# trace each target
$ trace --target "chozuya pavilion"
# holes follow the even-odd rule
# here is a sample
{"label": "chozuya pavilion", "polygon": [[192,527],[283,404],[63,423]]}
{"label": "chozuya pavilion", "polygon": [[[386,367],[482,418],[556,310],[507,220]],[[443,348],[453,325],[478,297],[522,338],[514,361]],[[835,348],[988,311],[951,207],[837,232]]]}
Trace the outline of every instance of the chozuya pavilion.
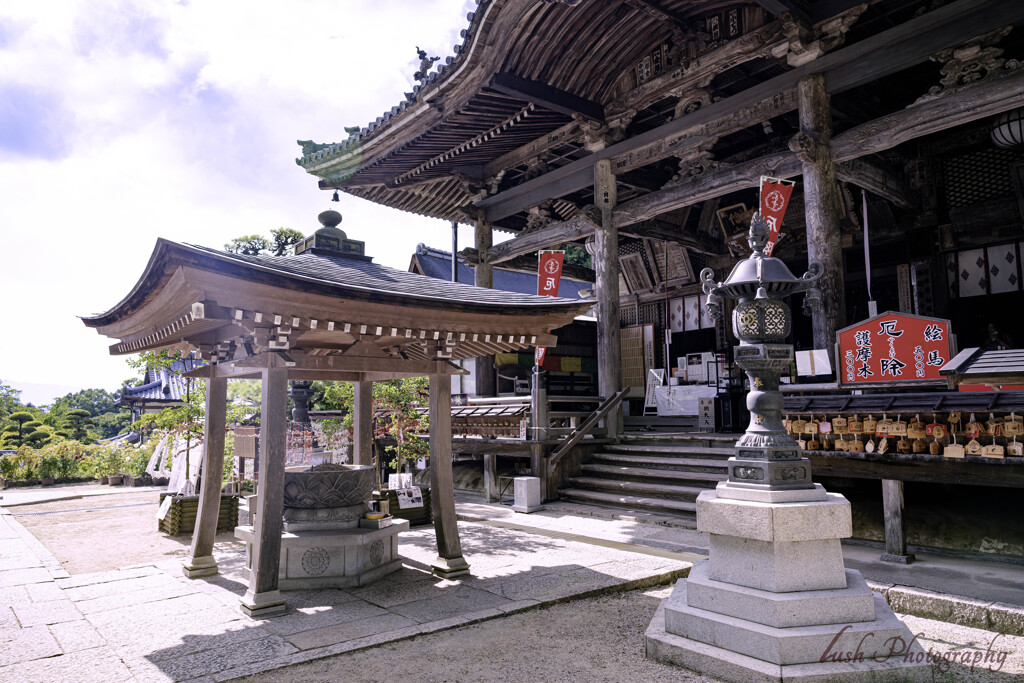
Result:
{"label": "chozuya pavilion", "polygon": [[[105,313],[82,319],[86,325],[118,341],[110,347],[111,354],[128,354],[157,349],[196,350],[208,364],[192,374],[208,379],[203,471],[205,481],[220,481],[223,469],[227,379],[252,377],[262,380],[262,417],[260,431],[260,491],[252,549],[248,590],[242,599],[243,612],[256,615],[284,608],[279,589],[285,464],[287,380],[322,379],[355,383],[354,461],[358,465],[370,465],[372,382],[400,377],[429,376],[431,501],[439,555],[432,568],[440,577],[467,573],[456,524],[451,467],[451,376],[465,372],[451,361],[557,343],[550,331],[562,327],[591,306],[591,302],[512,293],[437,280],[375,264],[364,253],[364,243],[350,239],[337,227],[342,216],[329,210],[319,216],[322,226],[289,256],[246,256],[159,239],[141,278],[123,300]],[[191,551],[183,569],[192,578],[218,572],[212,553],[220,495],[219,486],[204,486]]]}

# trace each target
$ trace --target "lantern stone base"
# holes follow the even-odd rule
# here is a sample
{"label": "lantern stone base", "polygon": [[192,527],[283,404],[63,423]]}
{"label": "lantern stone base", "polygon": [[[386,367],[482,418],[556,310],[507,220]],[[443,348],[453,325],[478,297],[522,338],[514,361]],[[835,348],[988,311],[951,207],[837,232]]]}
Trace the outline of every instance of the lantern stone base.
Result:
{"label": "lantern stone base", "polygon": [[[358,529],[286,532],[282,534],[278,585],[280,589],[340,588],[365,585],[402,568],[402,561],[398,553],[398,533],[409,530],[408,520],[393,520],[392,525],[379,529]],[[235,531],[235,537],[246,542],[246,566],[241,572],[248,579],[254,535],[252,526],[238,526]]]}
{"label": "lantern stone base", "polygon": [[[932,670],[926,656],[906,626],[898,620],[883,598],[871,592],[859,572],[844,569],[840,539],[852,535],[850,505],[842,495],[826,493],[820,486],[798,491],[756,491],[720,485],[718,490],[703,492],[697,499],[698,530],[710,533],[709,560],[695,563],[688,578],[679,581],[670,596],[659,609],[646,634],[647,657],[732,681],[907,681],[932,680]],[[765,502],[728,497],[735,489],[746,495],[791,498],[793,502]]]}

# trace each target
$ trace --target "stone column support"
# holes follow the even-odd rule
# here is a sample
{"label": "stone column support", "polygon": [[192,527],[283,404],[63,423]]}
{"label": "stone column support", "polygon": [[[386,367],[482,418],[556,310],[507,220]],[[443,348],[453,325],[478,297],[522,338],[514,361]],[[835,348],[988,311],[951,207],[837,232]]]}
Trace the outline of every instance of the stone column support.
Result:
{"label": "stone column support", "polygon": [[186,577],[193,578],[218,574],[217,564],[212,555],[219,514],[223,473],[226,423],[226,379],[221,377],[207,379],[207,392],[205,414],[204,455],[202,465],[202,486],[197,516],[190,553],[183,564],[183,571]]}
{"label": "stone column support", "polygon": [[250,616],[259,616],[285,610],[285,601],[278,588],[280,565],[286,440],[287,402],[287,369],[283,367],[269,367],[262,370],[262,393],[260,443],[260,481],[257,512],[248,589],[241,599],[242,611]]}
{"label": "stone column support", "polygon": [[[496,374],[493,355],[474,358],[475,395],[481,397],[492,397],[497,395]],[[480,210],[475,225],[475,246],[482,258],[486,251],[493,246],[493,239],[492,226],[484,219],[484,211]],[[489,289],[493,289],[493,265],[482,261],[475,267],[475,286]]]}
{"label": "stone column support", "polygon": [[[621,388],[620,368],[621,364],[618,230],[611,216],[617,202],[616,178],[612,172],[610,159],[602,159],[595,162],[594,173],[595,204],[601,211],[601,229],[596,231],[593,258],[596,275],[598,384],[599,394],[606,398],[616,395]],[[621,431],[622,416],[621,409],[617,407],[606,417],[609,438],[616,438]]]}
{"label": "stone column support", "polygon": [[358,381],[354,383],[353,460],[354,465],[372,465],[373,428],[373,412],[372,401],[373,381]]}
{"label": "stone column support", "polygon": [[435,374],[430,377],[429,388],[429,428],[432,512],[439,556],[432,565],[434,575],[443,578],[449,578],[469,573],[469,565],[463,557],[459,537],[454,499],[452,464],[451,401],[451,376],[446,374]]}
{"label": "stone column support", "polygon": [[820,261],[825,271],[819,283],[823,305],[814,312],[812,320],[814,348],[827,350],[833,370],[837,367],[834,353],[835,333],[845,325],[845,296],[841,236],[839,226],[841,207],[835,167],[829,147],[832,133],[830,98],[825,88],[823,73],[806,75],[797,83],[800,132],[790,140],[790,147],[802,162],[808,253],[808,261]]}

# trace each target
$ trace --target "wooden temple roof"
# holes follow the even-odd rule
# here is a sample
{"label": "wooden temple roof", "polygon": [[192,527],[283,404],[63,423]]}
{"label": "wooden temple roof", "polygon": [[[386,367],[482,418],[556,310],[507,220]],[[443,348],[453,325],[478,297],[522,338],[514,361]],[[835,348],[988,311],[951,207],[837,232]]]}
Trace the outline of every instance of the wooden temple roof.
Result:
{"label": "wooden temple roof", "polygon": [[373,263],[366,257],[316,251],[281,257],[240,255],[159,239],[144,273],[127,297],[107,312],[82,319],[86,325],[119,341],[110,347],[113,355],[160,349],[197,350],[206,361],[245,367],[252,357],[269,353],[284,353],[299,369],[367,373],[362,379],[437,372],[438,362],[454,373],[460,371],[446,361],[528,348],[536,345],[555,346],[555,337],[548,332],[563,326],[588,309],[592,302],[485,289],[431,278]]}
{"label": "wooden temple roof", "polygon": [[[485,220],[499,230],[530,233],[538,224],[531,215],[543,201],[541,223],[573,221],[592,202],[593,164],[599,158],[611,158],[619,189],[614,221],[621,228],[638,224],[636,234],[696,235],[698,219],[683,212],[689,206],[756,186],[760,175],[799,176],[801,163],[786,143],[799,132],[795,85],[804,74],[821,72],[833,101],[834,151],[840,180],[857,184],[905,209],[911,202],[898,163],[879,156],[902,142],[1003,111],[1016,105],[1009,93],[1023,80],[1024,71],[1011,72],[1024,41],[1007,27],[1024,23],[1024,5],[1007,0],[832,2],[688,0],[481,0],[453,54],[397,105],[343,141],[331,144],[304,143],[298,164],[321,180],[319,184],[403,210],[449,220]],[[953,57],[952,48],[978,37],[988,82],[947,83],[940,71]],[[983,105],[971,113],[941,99],[966,87],[976,88]],[[1006,53],[1001,59],[992,51],[997,43]],[[980,92],[989,86],[1003,95]]]}

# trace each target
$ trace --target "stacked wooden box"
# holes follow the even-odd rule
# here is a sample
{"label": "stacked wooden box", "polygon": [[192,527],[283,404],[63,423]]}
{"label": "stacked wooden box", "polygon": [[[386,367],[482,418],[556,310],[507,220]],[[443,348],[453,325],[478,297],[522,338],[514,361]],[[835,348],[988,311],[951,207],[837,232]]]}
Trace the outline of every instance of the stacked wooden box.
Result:
{"label": "stacked wooden box", "polygon": [[395,518],[408,520],[411,526],[425,525],[432,523],[431,494],[430,488],[420,487],[423,500],[423,507],[400,509],[396,490],[385,490],[380,493],[386,493],[389,501],[389,512]]}
{"label": "stacked wooden box", "polygon": [[[161,504],[166,496],[172,496],[172,501],[171,505],[163,519],[158,521],[158,530],[170,535],[187,534],[193,533],[195,526],[199,503],[199,496],[185,496],[163,493],[159,495]],[[222,494],[218,516],[217,531],[232,531],[238,524],[239,495]]]}

